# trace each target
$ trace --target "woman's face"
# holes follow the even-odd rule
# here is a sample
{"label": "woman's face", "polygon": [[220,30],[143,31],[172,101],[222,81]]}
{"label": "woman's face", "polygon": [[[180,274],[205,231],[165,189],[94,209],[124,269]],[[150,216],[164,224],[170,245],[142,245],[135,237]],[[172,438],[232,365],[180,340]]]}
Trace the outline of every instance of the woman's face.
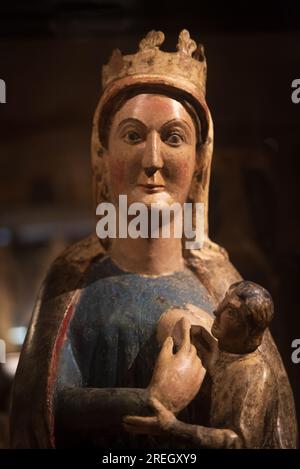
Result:
{"label": "woman's face", "polygon": [[178,101],[163,95],[151,94],[140,94],[128,100],[114,116],[109,135],[108,148],[105,153],[109,170],[110,186],[112,190],[113,202],[118,203],[118,195],[127,195],[127,203],[142,202],[148,206],[152,203],[158,203],[163,206],[170,205],[176,202],[182,204],[186,201],[196,164],[196,135],[195,126],[190,115]]}

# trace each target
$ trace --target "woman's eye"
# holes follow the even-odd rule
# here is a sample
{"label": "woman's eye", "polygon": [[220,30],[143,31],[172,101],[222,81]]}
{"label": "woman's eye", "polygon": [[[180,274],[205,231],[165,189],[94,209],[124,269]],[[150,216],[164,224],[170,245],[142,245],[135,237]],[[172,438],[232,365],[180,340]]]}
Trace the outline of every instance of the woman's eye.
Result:
{"label": "woman's eye", "polygon": [[164,138],[164,142],[171,146],[177,146],[181,145],[184,141],[184,139],[181,134],[180,134],[177,132],[173,132],[169,134]]}
{"label": "woman's eye", "polygon": [[130,144],[136,144],[140,142],[141,142],[142,139],[138,132],[134,131],[129,131],[125,134],[124,139],[125,141]]}

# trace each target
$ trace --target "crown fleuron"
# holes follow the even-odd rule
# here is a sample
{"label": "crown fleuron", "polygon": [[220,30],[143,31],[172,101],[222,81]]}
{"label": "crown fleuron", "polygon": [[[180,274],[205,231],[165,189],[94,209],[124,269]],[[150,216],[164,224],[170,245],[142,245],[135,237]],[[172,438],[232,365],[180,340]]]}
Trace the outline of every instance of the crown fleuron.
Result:
{"label": "crown fleuron", "polygon": [[150,31],[145,38],[140,41],[139,46],[139,51],[135,54],[123,56],[119,49],[114,50],[108,64],[103,67],[102,76],[102,84],[104,89],[117,80],[127,77],[142,76],[149,79],[151,77],[163,77],[178,81],[179,89],[181,80],[188,83],[205,97],[206,79],[206,61],[204,53],[204,49],[201,44],[197,45],[195,41],[190,38],[190,33],[186,30],[182,30],[179,35],[177,47],[177,52],[166,52],[159,49],[165,38],[163,32],[159,31]]}

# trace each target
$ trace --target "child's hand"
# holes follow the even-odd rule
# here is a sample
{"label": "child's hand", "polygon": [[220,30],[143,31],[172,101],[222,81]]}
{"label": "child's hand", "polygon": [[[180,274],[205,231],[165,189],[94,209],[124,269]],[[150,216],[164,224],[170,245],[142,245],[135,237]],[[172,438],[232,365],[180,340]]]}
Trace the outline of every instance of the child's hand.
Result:
{"label": "child's hand", "polygon": [[203,365],[209,373],[211,375],[213,372],[213,368],[218,357],[219,351],[218,342],[205,328],[201,326],[196,325],[191,327],[191,340],[196,348]]}
{"label": "child's hand", "polygon": [[130,416],[125,416],[123,420],[123,425],[126,430],[131,433],[143,434],[152,435],[157,435],[166,434],[175,425],[177,420],[174,414],[167,409],[164,405],[154,398],[150,398],[149,403],[154,410],[155,416],[148,417]]}

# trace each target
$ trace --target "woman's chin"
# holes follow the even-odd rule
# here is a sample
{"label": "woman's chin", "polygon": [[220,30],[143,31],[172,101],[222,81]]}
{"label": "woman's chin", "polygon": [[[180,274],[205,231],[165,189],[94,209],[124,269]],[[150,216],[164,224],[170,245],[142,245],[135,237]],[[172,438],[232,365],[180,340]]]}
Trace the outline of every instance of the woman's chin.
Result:
{"label": "woman's chin", "polygon": [[144,204],[148,209],[153,205],[160,209],[168,208],[175,202],[176,202],[173,198],[168,192],[164,190],[156,191],[147,191],[142,188],[138,188],[132,192],[134,193],[128,195],[128,199],[127,200],[128,206],[133,203],[140,203]]}

